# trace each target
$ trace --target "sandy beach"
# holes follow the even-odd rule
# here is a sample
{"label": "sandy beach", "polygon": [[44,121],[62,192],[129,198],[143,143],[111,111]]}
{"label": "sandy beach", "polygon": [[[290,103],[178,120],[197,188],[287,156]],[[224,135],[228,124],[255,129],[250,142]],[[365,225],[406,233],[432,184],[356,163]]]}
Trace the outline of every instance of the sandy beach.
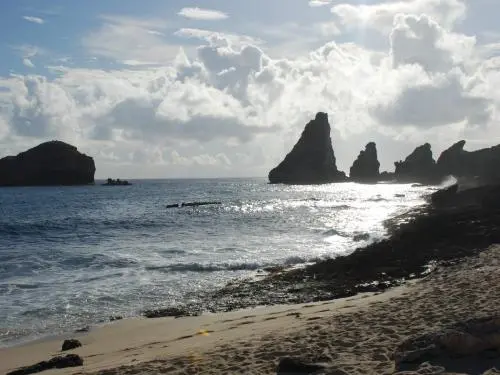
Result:
{"label": "sandy beach", "polygon": [[[495,245],[475,256],[446,267],[438,268],[427,277],[377,294],[363,294],[330,302],[257,308],[233,312],[182,318],[131,319],[115,322],[77,337],[84,346],[68,352],[80,355],[84,361],[84,366],[66,369],[45,371],[44,374],[156,374],[160,373],[179,374],[275,374],[279,360],[284,357],[298,358],[308,363],[321,363],[325,365],[324,374],[393,374],[395,370],[393,354],[397,347],[410,336],[423,334],[467,319],[498,315],[500,296],[500,245]],[[61,354],[62,339],[56,339],[0,350],[0,373],[5,373],[19,367],[29,365]],[[492,367],[500,368],[496,359],[475,363],[473,371],[464,369],[455,373],[482,374]],[[438,369],[427,368],[418,373],[446,373]]]}

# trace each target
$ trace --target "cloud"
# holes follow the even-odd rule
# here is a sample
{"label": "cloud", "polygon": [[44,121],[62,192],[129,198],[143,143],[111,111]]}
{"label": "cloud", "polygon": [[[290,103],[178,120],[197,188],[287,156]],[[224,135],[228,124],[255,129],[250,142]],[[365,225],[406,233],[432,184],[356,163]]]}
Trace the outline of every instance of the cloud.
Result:
{"label": "cloud", "polygon": [[[52,78],[35,75],[0,77],[0,144],[23,146],[31,142],[54,138],[70,141],[96,157],[99,165],[112,173],[135,171],[138,176],[161,175],[167,170],[180,177],[190,173],[220,175],[263,174],[287,153],[296,141],[306,122],[318,111],[328,111],[335,149],[341,167],[350,164],[362,145],[371,139],[387,146],[379,152],[388,164],[405,156],[401,154],[421,141],[431,139],[435,150],[449,146],[450,139],[458,138],[475,128],[476,139],[491,139],[500,135],[495,123],[500,119],[496,110],[499,106],[500,61],[470,36],[449,29],[449,20],[459,18],[444,13],[434,18],[431,0],[423,0],[430,14],[393,14],[385,37],[386,47],[377,50],[352,42],[334,42],[331,37],[306,51],[297,48],[294,56],[271,54],[267,44],[261,39],[234,33],[189,28],[179,29],[159,19],[141,19],[107,16],[102,18],[102,25],[84,40],[88,52],[129,64],[128,68],[102,69],[52,67]],[[190,38],[199,45],[188,53],[182,48],[168,49],[176,38]],[[322,20],[315,25],[289,26],[280,32],[307,29],[320,40]],[[370,20],[390,18],[370,8]],[[445,0],[445,12],[457,13],[450,0]],[[338,19],[331,22],[340,29],[346,28]],[[378,4],[392,6],[403,2]],[[133,47],[142,43],[144,49]]]}
{"label": "cloud", "polygon": [[127,65],[135,66],[140,65],[166,64],[172,61],[179,51],[180,45],[173,44],[166,41],[164,34],[169,27],[168,23],[164,20],[160,19],[144,19],[121,16],[104,15],[100,17],[102,24],[98,29],[87,34],[83,39],[82,44],[89,54],[95,56],[113,59]]}
{"label": "cloud", "polygon": [[413,125],[421,127],[429,127],[452,124],[461,122],[472,125],[485,125],[490,121],[492,114],[492,101],[486,94],[485,88],[487,84],[481,77],[478,69],[470,71],[466,65],[466,59],[471,58],[475,44],[475,39],[448,32],[426,16],[400,15],[396,17],[390,39],[391,45],[392,67],[404,77],[408,84],[398,86],[393,94],[375,109],[374,114],[382,123],[390,125]]}
{"label": "cloud", "polygon": [[193,38],[200,39],[206,41],[212,45],[219,45],[226,46],[230,44],[234,46],[240,46],[252,44],[253,45],[263,44],[263,41],[257,38],[245,35],[221,32],[195,28],[181,28],[174,33],[174,35],[184,38]]}
{"label": "cloud", "polygon": [[229,16],[225,13],[220,11],[208,9],[204,9],[196,7],[192,8],[191,6],[186,8],[182,8],[178,13],[178,15],[182,16],[189,19],[209,21],[213,21],[222,20],[229,18]]}
{"label": "cloud", "polygon": [[45,22],[45,20],[39,17],[29,16],[23,16],[23,19],[29,22],[39,24],[44,24]]}
{"label": "cloud", "polygon": [[17,51],[20,55],[21,56],[23,65],[29,68],[35,68],[35,64],[33,62],[33,58],[38,55],[42,55],[47,54],[45,50],[39,47],[31,45],[23,45],[19,46],[16,46],[12,48]]}
{"label": "cloud", "polygon": [[24,58],[23,61],[23,65],[25,65],[27,67],[31,68],[35,68],[35,66],[33,62],[28,58]]}
{"label": "cloud", "polygon": [[466,6],[461,0],[408,0],[406,1],[396,1],[371,4],[360,4],[356,5],[348,4],[339,4],[332,7],[331,11],[336,17],[341,25],[348,30],[355,29],[374,29],[384,33],[389,33],[392,29],[394,17],[398,14],[404,14],[419,15],[424,14],[431,18],[446,28],[450,28],[465,17],[466,10]]}
{"label": "cloud", "polygon": [[332,2],[329,0],[309,0],[309,6],[314,7],[319,7],[328,5]]}

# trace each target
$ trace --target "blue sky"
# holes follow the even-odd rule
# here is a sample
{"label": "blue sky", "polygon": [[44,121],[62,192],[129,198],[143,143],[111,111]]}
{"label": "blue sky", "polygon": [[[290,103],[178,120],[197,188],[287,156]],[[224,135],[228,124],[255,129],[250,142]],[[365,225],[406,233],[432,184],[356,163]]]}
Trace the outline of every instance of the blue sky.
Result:
{"label": "blue sky", "polygon": [[59,139],[72,143],[96,159],[98,178],[118,174],[122,177],[171,177],[265,175],[294,144],[307,121],[319,110],[329,112],[333,139],[339,167],[345,171],[368,141],[376,141],[383,169],[392,169],[394,161],[404,158],[415,146],[430,140],[436,156],[457,139],[467,139],[470,150],[499,143],[497,107],[500,102],[498,64],[500,29],[496,20],[500,7],[498,0],[257,0],[247,1],[221,0],[178,1],[160,0],[47,1],[37,0],[3,0],[0,19],[0,156],[16,153],[48,139]]}

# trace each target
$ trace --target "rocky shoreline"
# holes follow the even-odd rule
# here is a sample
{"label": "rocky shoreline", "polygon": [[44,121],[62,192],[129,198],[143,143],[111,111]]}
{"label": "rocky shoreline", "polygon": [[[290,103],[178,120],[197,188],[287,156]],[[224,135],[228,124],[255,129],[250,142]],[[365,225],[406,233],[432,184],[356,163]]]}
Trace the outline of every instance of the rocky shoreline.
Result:
{"label": "rocky shoreline", "polygon": [[[400,285],[406,281],[423,277],[437,267],[442,267],[454,264],[467,257],[475,255],[492,244],[500,243],[500,208],[491,201],[500,201],[500,187],[493,186],[487,189],[479,188],[456,192],[448,200],[446,205],[433,204],[430,196],[427,204],[385,222],[389,232],[388,238],[356,250],[349,255],[320,261],[303,268],[288,270],[275,269],[259,280],[244,280],[231,283],[220,289],[201,296],[201,302],[155,310],[146,311],[144,315],[151,318],[169,316],[177,317],[198,315],[203,311],[220,312],[265,305],[318,302],[351,296],[363,292],[381,292],[388,288]],[[468,204],[463,204],[465,196]]]}

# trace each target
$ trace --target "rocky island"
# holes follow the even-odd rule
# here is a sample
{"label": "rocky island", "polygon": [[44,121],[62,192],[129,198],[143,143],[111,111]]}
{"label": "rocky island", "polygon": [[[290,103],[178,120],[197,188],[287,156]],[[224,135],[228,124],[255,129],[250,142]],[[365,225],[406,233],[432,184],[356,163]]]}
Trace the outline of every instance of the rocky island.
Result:
{"label": "rocky island", "polygon": [[327,114],[322,112],[318,112],[314,119],[307,124],[299,140],[281,163],[269,172],[269,182],[274,183],[297,184],[318,184],[345,181],[346,179],[345,173],[338,170],[330,136],[331,130]]}
{"label": "rocky island", "polygon": [[93,158],[79,152],[76,147],[61,141],[48,141],[15,156],[8,156],[0,159],[0,186],[44,186],[67,185],[84,185],[94,183],[95,165]]}

